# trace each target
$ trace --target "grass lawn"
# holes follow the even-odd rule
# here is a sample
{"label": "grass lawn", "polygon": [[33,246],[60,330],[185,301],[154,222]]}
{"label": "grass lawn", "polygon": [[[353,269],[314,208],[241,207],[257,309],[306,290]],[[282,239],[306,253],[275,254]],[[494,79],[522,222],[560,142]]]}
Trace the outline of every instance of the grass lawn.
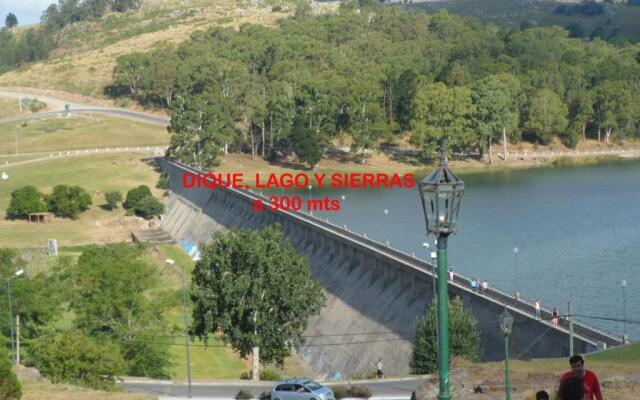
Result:
{"label": "grass lawn", "polygon": [[0,118],[2,118],[16,115],[20,113],[19,108],[18,99],[0,97]]}
{"label": "grass lawn", "polygon": [[83,115],[68,118],[56,117],[30,121],[5,124],[0,125],[0,154],[15,154],[16,149],[15,142],[17,132],[18,148],[18,153],[92,148],[93,147],[122,147],[131,146],[168,145],[170,137],[165,128],[155,125],[138,122],[120,118],[115,118],[98,115]]}
{"label": "grass lawn", "polygon": [[[104,193],[110,190],[120,190],[124,197],[129,189],[144,184],[150,187],[155,196],[162,199],[162,191],[154,188],[159,175],[150,165],[134,154],[116,154],[55,160],[35,166],[26,165],[9,170],[9,180],[0,182],[0,247],[41,247],[45,245],[48,238],[57,238],[60,247],[80,244],[117,242],[129,239],[131,230],[136,228],[123,222],[124,211],[121,207],[113,211],[104,210],[99,206],[105,204]],[[44,193],[50,193],[53,187],[58,184],[81,185],[92,197],[93,205],[76,220],[56,218],[53,223],[46,224],[30,223],[20,220],[12,221],[4,220],[4,213],[10,202],[11,191],[26,185],[32,185]]]}

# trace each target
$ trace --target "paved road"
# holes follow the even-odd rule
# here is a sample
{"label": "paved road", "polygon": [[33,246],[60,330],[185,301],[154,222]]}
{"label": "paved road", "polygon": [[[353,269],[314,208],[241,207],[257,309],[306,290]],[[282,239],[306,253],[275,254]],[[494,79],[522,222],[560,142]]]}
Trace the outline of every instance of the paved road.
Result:
{"label": "paved road", "polygon": [[0,90],[0,97],[12,97],[17,99],[19,97],[35,97],[49,105],[50,111],[32,114],[27,114],[4,118],[0,118],[0,124],[4,123],[20,121],[52,116],[64,115],[65,104],[69,104],[71,114],[78,113],[95,113],[112,115],[137,121],[156,124],[163,126],[168,126],[170,122],[169,118],[163,117],[137,112],[122,108],[106,107],[76,103],[63,100],[48,96],[36,95],[24,92],[17,92]]}
{"label": "paved road", "polygon": [[[253,383],[248,381],[240,382],[200,383],[192,383],[192,397],[208,398],[233,399],[240,389],[248,390],[256,397],[262,393],[270,391],[272,383]],[[360,381],[356,383],[370,387],[374,397],[389,399],[409,399],[413,390],[419,385],[423,378],[419,377],[412,377],[404,379],[388,379],[377,381]],[[187,397],[187,385],[182,382],[178,383],[171,381],[127,380],[120,385],[130,392],[143,393],[170,398]],[[344,383],[336,385],[347,385]]]}

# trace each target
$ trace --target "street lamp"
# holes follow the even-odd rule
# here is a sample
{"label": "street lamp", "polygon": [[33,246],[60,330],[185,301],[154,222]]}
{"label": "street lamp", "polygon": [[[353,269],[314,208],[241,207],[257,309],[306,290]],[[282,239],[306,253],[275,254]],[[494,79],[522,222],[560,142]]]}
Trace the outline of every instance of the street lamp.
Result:
{"label": "street lamp", "polygon": [[506,400],[511,400],[510,378],[509,365],[509,336],[512,331],[513,322],[513,318],[506,308],[499,317],[499,321],[501,332],[503,333],[505,340],[505,388]]}
{"label": "street lamp", "polygon": [[626,345],[627,339],[626,315],[626,298],[625,291],[627,283],[626,280],[622,279],[621,283],[623,302],[623,345]]}
{"label": "street lamp", "polygon": [[312,217],[313,213],[311,209],[311,195],[312,185],[308,185],[309,194],[308,198],[307,207],[308,210],[310,215],[311,215]]}
{"label": "street lamp", "polygon": [[458,214],[465,184],[448,168],[443,139],[440,140],[440,162],[437,168],[420,182],[418,188],[420,192],[427,231],[437,236],[437,261],[438,295],[437,299],[438,337],[439,393],[437,399],[442,400],[447,400],[451,399],[449,376],[448,316],[448,290],[447,267],[447,237],[456,231],[455,220]]}
{"label": "street lamp", "polygon": [[513,251],[514,259],[514,272],[515,280],[514,284],[515,288],[515,296],[516,300],[519,300],[518,283],[518,279],[517,266],[518,268],[517,261],[517,256],[519,252],[518,248],[514,247]]}
{"label": "street lamp", "polygon": [[[182,294],[183,302],[184,329],[185,346],[186,352],[186,360],[188,380],[188,398],[192,397],[191,367],[190,358],[190,352],[188,330],[187,302],[186,292],[186,288],[185,273],[184,267],[181,263],[182,282],[183,290],[182,289],[183,295]],[[175,265],[175,261],[171,259],[166,259],[166,264],[171,265],[171,266]]]}
{"label": "street lamp", "polygon": [[[385,208],[384,211],[385,219],[384,221],[385,225],[387,223],[386,219],[386,215],[388,215],[389,211],[389,210]],[[387,236],[386,245],[388,248],[389,246],[389,241]]]}
{"label": "street lamp", "polygon": [[12,308],[11,281],[16,278],[24,274],[24,269],[19,269],[21,270],[16,271],[13,276],[12,276],[7,279],[7,285],[8,305],[9,315],[10,333],[11,337],[12,357],[12,363],[16,365],[16,351],[15,340],[13,319]]}

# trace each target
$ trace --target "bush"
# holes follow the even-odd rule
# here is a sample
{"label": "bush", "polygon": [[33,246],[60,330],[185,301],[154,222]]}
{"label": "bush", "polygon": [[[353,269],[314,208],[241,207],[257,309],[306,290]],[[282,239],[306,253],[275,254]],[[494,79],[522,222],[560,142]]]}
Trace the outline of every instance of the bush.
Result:
{"label": "bush", "polygon": [[7,217],[11,219],[23,218],[27,218],[29,213],[42,212],[48,210],[42,199],[43,195],[33,186],[25,186],[12,192],[10,204],[7,210]]}
{"label": "bush", "polygon": [[251,371],[244,371],[246,372],[242,372],[239,377],[242,380],[250,380],[251,378]]}
{"label": "bush", "polygon": [[105,199],[107,203],[112,210],[116,208],[117,208],[117,203],[122,202],[122,193],[116,190],[114,191],[109,191],[105,193]]}
{"label": "bush", "polygon": [[65,217],[73,219],[77,219],[79,213],[88,209],[92,202],[91,196],[85,192],[85,189],[79,186],[58,185],[54,187],[52,194],[45,197],[49,211],[53,212],[57,216]]}
{"label": "bush", "polygon": [[71,332],[45,333],[33,341],[30,351],[31,358],[36,368],[54,383],[71,383],[98,389],[110,389],[114,387],[115,377],[125,371],[125,363],[117,346],[109,341],[99,342],[79,331],[69,331]]}
{"label": "bush", "polygon": [[11,368],[10,356],[3,346],[0,346],[0,400],[9,400],[20,399],[22,394],[21,390],[21,386],[16,376],[13,372]]}
{"label": "bush", "polygon": [[246,390],[240,389],[242,390],[239,390],[235,397],[236,400],[249,400],[253,398],[253,397],[252,393]]}
{"label": "bush", "polygon": [[282,380],[282,379],[281,375],[274,371],[265,369],[260,372],[260,380],[263,381],[278,381]]}
{"label": "bush", "polygon": [[282,6],[278,5],[276,5],[272,7],[272,12],[278,12],[282,11]]}
{"label": "bush", "polygon": [[[459,297],[455,297],[449,304],[449,313],[450,351],[451,357],[459,356],[471,361],[478,361],[480,352],[480,340],[476,322],[470,311],[464,309],[462,301]],[[435,302],[432,302],[425,317],[417,323],[414,347],[410,367],[411,374],[428,374],[437,370],[438,355],[436,329],[436,311]]]}
{"label": "bush", "polygon": [[365,398],[367,399],[372,396],[372,394],[371,389],[365,386],[361,385],[353,385],[349,390],[349,397],[360,398]]}
{"label": "bush", "polygon": [[349,390],[347,387],[343,386],[338,386],[330,388],[333,390],[335,397],[336,400],[341,400],[341,399],[349,397]]}
{"label": "bush", "polygon": [[164,205],[155,198],[153,196],[149,195],[140,200],[137,205],[134,209],[136,215],[140,216],[146,219],[150,219],[155,215],[161,215],[164,211]]}
{"label": "bush", "polygon": [[271,392],[262,392],[259,396],[258,398],[261,400],[270,400],[271,398]]}
{"label": "bush", "polygon": [[152,196],[150,189],[145,185],[141,185],[136,188],[132,189],[127,192],[126,199],[124,205],[125,208],[134,210],[138,204],[144,197],[148,196]]}
{"label": "bush", "polygon": [[168,189],[168,178],[166,174],[161,174],[156,185],[156,188],[161,189]]}

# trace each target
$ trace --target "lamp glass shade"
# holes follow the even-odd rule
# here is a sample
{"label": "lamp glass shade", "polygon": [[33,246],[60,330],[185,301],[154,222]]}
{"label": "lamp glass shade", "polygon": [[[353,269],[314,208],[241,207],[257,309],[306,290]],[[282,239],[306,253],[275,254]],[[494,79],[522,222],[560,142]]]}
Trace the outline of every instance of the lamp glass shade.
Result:
{"label": "lamp glass shade", "polygon": [[514,320],[511,314],[505,309],[501,314],[499,317],[499,321],[501,332],[505,335],[511,335]]}

